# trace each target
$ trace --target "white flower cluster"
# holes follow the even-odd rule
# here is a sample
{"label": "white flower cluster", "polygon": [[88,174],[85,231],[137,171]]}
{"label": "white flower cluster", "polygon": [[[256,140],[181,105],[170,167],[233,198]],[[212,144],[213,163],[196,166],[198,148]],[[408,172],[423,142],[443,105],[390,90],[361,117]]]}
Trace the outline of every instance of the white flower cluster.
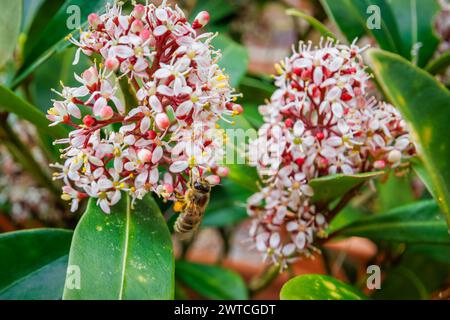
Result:
{"label": "white flower cluster", "polygon": [[[209,22],[209,13],[200,12],[191,25],[178,7],[172,8],[164,0],[161,6],[136,4],[130,15],[123,14],[121,5],[108,6],[105,15],[92,14],[88,17],[90,27],[81,33],[79,40],[69,37],[70,41],[79,47],[74,63],[78,62],[81,53],[101,60],[100,64],[92,66],[76,78],[80,83],[79,87],[64,87],[59,94],[63,100],[56,101],[47,114],[53,125],[61,123],[74,127],[68,138],[55,142],[69,146],[62,150],[65,163],[53,165],[61,171],[54,178],[64,180],[63,199],[72,201],[72,210],[76,210],[81,199],[91,197],[98,199],[98,204],[106,214],[120,200],[124,191],[132,197],[133,202],[152,191],[167,200],[173,200],[185,192],[190,170],[194,168],[213,185],[219,183],[221,175],[226,174],[226,169],[216,164],[216,154],[221,145],[216,145],[215,132],[217,121],[242,113],[242,107],[234,103],[237,96],[229,84],[229,80],[217,64],[221,52],[213,50],[211,44],[214,35],[207,33],[198,35],[197,30]],[[120,84],[124,82],[129,85],[137,102],[127,109],[121,97]]]}
{"label": "white flower cluster", "polygon": [[415,151],[405,124],[398,111],[388,104],[380,103],[367,96],[366,87],[369,77],[365,70],[360,54],[363,50],[354,45],[347,46],[328,41],[323,45],[313,48],[311,43],[300,43],[299,50],[276,66],[278,71],[275,82],[277,88],[270,101],[259,107],[266,123],[260,128],[258,138],[251,143],[252,154],[257,154],[256,167],[264,183],[263,189],[248,200],[248,211],[254,222],[249,234],[255,242],[257,249],[275,262],[286,263],[299,256],[312,253],[315,236],[322,233],[327,223],[326,212],[319,212],[311,199],[315,192],[308,183],[313,178],[337,174],[351,174],[398,167],[403,159],[412,156]]}

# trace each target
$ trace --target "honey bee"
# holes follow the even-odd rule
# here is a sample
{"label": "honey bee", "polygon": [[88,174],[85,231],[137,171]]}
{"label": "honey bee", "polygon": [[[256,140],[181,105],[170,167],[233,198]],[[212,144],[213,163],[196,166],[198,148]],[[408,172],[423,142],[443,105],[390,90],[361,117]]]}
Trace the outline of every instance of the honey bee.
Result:
{"label": "honey bee", "polygon": [[183,198],[181,201],[177,201],[174,206],[174,211],[178,211],[181,212],[175,223],[174,228],[175,232],[180,236],[180,239],[185,240],[191,238],[197,229],[201,222],[210,198],[211,186],[209,182],[202,178],[191,179],[189,182],[187,190]]}

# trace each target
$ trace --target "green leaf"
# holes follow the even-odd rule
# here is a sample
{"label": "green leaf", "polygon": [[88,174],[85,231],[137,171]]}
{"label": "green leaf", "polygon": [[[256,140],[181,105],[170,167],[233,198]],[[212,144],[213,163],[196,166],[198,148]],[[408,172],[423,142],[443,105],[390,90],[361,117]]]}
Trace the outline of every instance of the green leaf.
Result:
{"label": "green leaf", "polygon": [[337,232],[339,235],[364,237],[379,241],[387,241],[413,243],[424,243],[431,244],[450,245],[450,236],[447,229],[446,223],[440,213],[439,206],[432,200],[418,202],[397,208],[385,213],[376,214],[361,219],[349,225]]}
{"label": "green leaf", "polygon": [[328,203],[332,201],[341,197],[354,188],[360,185],[373,178],[378,177],[385,173],[380,171],[378,172],[372,172],[349,175],[340,174],[322,177],[314,179],[310,181],[310,185],[314,190],[313,202]]}
{"label": "green leaf", "polygon": [[[395,18],[391,8],[386,0],[351,0],[354,7],[359,14],[369,33],[373,35],[381,48],[392,52],[401,53],[402,51],[401,40]],[[373,16],[380,21],[380,28],[367,28],[367,21]],[[372,8],[379,8],[379,12],[377,11],[373,12],[368,10],[371,6],[375,6]],[[379,13],[379,17],[373,15]]]}
{"label": "green leaf", "polygon": [[[388,0],[390,6],[395,17],[400,36],[402,43],[402,55],[409,60],[417,60],[417,65],[422,66],[426,65],[429,60],[433,55],[439,43],[439,40],[434,31],[434,21],[435,15],[439,12],[440,7],[436,0],[430,0],[426,1],[418,0]],[[420,43],[420,47],[417,58],[412,56],[412,52],[414,45]]]}
{"label": "green leaf", "polygon": [[212,42],[213,48],[221,50],[222,57],[220,58],[218,63],[220,67],[225,69],[225,74],[230,75],[230,82],[233,87],[236,87],[246,72],[248,67],[249,59],[248,54],[246,48],[232,40],[232,39],[224,35],[216,36]]}
{"label": "green leaf", "polygon": [[450,92],[435,79],[426,72],[415,67],[404,59],[397,55],[379,50],[370,50],[368,54],[370,65],[385,94],[395,107],[399,109],[409,126],[418,148],[419,155],[427,172],[432,186],[431,191],[447,217],[450,224],[450,164],[448,160],[450,156],[450,125],[450,110],[449,106]]}
{"label": "green leaf", "polygon": [[198,13],[202,11],[207,11],[210,15],[210,24],[213,24],[218,21],[234,13],[236,7],[231,1],[223,0],[213,0],[215,1],[207,0],[197,0],[194,8],[191,13],[191,21],[193,21]]}
{"label": "green leaf", "polygon": [[211,299],[236,300],[243,300],[248,299],[248,293],[244,282],[239,275],[227,269],[216,266],[193,263],[182,261],[177,261],[176,266],[176,277],[187,286],[203,296]]}
{"label": "green leaf", "polygon": [[246,199],[251,196],[252,192],[240,186],[229,179],[224,179],[222,184],[214,188],[211,194],[211,199],[202,222],[202,227],[218,227],[232,225],[248,217],[246,210]]}
{"label": "green leaf", "polygon": [[[17,74],[11,86],[12,88],[16,88],[21,82],[33,72],[43,63],[49,59],[55,53],[61,52],[70,46],[70,42],[64,39],[68,34],[72,33],[74,37],[79,37],[79,29],[70,30],[67,24],[74,14],[73,8],[77,7],[81,10],[80,15],[80,29],[86,25],[88,15],[93,12],[100,12],[104,10],[106,3],[111,0],[66,0],[64,3],[52,17],[53,18],[49,21],[41,16],[48,14],[44,11],[41,15],[38,14],[36,18],[45,21],[45,27],[41,26],[42,30],[31,37],[30,43],[26,45],[28,49],[25,53],[24,62]],[[52,4],[52,9],[48,11],[55,10],[54,6],[59,4]]]}
{"label": "green leaf", "polygon": [[320,21],[313,17],[298,10],[294,9],[286,9],[286,14],[299,17],[305,20],[324,37],[326,38],[330,38],[336,40],[337,40],[336,36],[333,33],[333,32],[320,22]]}
{"label": "green leaf", "polygon": [[446,70],[450,65],[450,51],[447,51],[434,60],[429,63],[425,68],[429,73],[433,74],[437,74]]}
{"label": "green leaf", "polygon": [[20,231],[2,234],[0,236],[0,280],[0,300],[14,299],[15,300],[48,300],[59,299],[62,297],[69,249],[72,236],[72,232],[67,230],[55,229],[32,229],[34,230]]}
{"label": "green leaf", "polygon": [[280,299],[283,300],[363,300],[368,298],[354,288],[330,276],[314,274],[309,274],[307,275],[298,276],[286,282],[283,286],[280,293]]}
{"label": "green leaf", "polygon": [[351,0],[342,0],[338,1],[334,0],[320,0],[321,3],[329,18],[338,26],[340,30],[345,36],[347,40],[351,43],[355,38],[359,38],[365,33],[364,22],[361,18],[353,5],[352,6]]}
{"label": "green leaf", "polygon": [[76,227],[70,251],[69,265],[79,265],[81,276],[81,289],[71,289],[65,287],[63,299],[104,299],[108,300],[137,299],[172,299],[174,295],[174,262],[171,238],[166,224],[157,205],[150,196],[136,202],[135,209],[131,209],[131,198],[127,194],[117,205],[113,207],[109,215],[104,213],[96,204],[94,199],[90,200],[86,211]]}
{"label": "green leaf", "polygon": [[407,175],[399,177],[395,176],[392,171],[388,179],[384,182],[377,181],[378,199],[378,204],[377,211],[381,212],[385,212],[391,209],[414,202],[415,198],[413,193],[411,181],[411,177]]}
{"label": "green leaf", "polygon": [[[427,254],[420,254],[416,251],[412,250],[408,247],[404,255],[394,268],[390,270],[384,270],[387,275],[383,281],[380,289],[375,291],[372,297],[375,299],[388,300],[401,300],[406,299],[411,300],[426,299],[430,299],[432,293],[441,288],[450,274],[448,266],[448,263],[444,263],[431,259]],[[441,246],[440,247],[445,250],[445,247]]]}
{"label": "green leaf", "polygon": [[327,234],[330,234],[335,232],[338,230],[343,228],[360,219],[365,216],[364,212],[358,209],[351,206],[346,206],[342,211],[337,214],[335,218],[331,221],[327,229]]}
{"label": "green leaf", "polygon": [[1,24],[0,33],[0,68],[2,68],[7,61],[11,58],[15,49],[17,41],[20,31],[22,12],[22,1],[16,1],[2,1],[0,15],[0,26]]}
{"label": "green leaf", "polygon": [[16,114],[19,117],[23,119],[28,121],[44,132],[55,138],[59,138],[67,136],[67,131],[61,126],[57,126],[49,127],[50,122],[46,119],[45,115],[41,112],[35,107],[23,99],[18,96],[13,92],[7,88],[0,85],[0,110]]}
{"label": "green leaf", "polygon": [[[97,12],[103,9],[108,1],[106,0],[66,0],[64,3],[46,24],[40,33],[34,33],[32,38],[29,39],[30,44],[27,44],[25,54],[25,61],[22,69],[26,68],[46,51],[63,39],[77,28],[71,29],[70,24],[74,22],[75,15],[79,13],[80,23],[80,27],[86,22],[89,14],[93,12]],[[78,8],[79,11],[72,10]]]}

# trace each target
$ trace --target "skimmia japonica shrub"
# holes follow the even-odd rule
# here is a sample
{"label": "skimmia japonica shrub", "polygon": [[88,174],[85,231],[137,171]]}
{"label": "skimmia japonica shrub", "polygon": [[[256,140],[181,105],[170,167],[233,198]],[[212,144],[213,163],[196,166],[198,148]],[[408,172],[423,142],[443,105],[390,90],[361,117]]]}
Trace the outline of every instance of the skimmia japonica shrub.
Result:
{"label": "skimmia japonica shrub", "polygon": [[311,43],[301,43],[292,55],[276,66],[279,74],[274,78],[277,89],[268,102],[258,108],[265,122],[259,130],[259,137],[251,143],[252,154],[257,155],[256,166],[263,183],[262,189],[248,200],[248,211],[253,220],[250,235],[256,244],[256,248],[273,262],[284,265],[302,255],[308,255],[315,249],[313,245],[316,237],[322,236],[327,225],[327,212],[319,208],[311,201],[315,190],[307,183],[312,179],[329,175],[342,174],[346,175],[400,167],[403,162],[415,154],[415,147],[411,141],[408,129],[399,112],[389,104],[377,101],[365,92],[370,78],[362,61],[361,54],[363,50],[354,44],[349,46],[337,44],[330,40],[314,48]]}
{"label": "skimmia japonica shrub", "polygon": [[[62,99],[55,101],[48,113],[48,119],[52,121],[52,125],[65,124],[73,128],[68,138],[56,141],[57,144],[67,145],[62,151],[63,164],[54,164],[59,171],[54,177],[64,181],[63,199],[71,201],[73,210],[77,209],[80,200],[92,196],[106,214],[120,200],[123,193],[128,193],[134,201],[142,198],[149,192],[154,192],[166,200],[174,200],[185,193],[191,169],[195,168],[212,186],[218,183],[227,170],[216,163],[217,150],[222,147],[216,143],[215,131],[218,121],[242,113],[242,107],[234,103],[237,95],[230,86],[228,77],[216,64],[221,55],[211,47],[214,34],[198,32],[210,20],[207,12],[200,12],[191,25],[177,5],[173,8],[164,2],[158,7],[152,4],[136,5],[129,15],[123,13],[121,5],[108,6],[105,15],[89,15],[89,28],[81,32],[80,39],[69,38],[78,48],[74,63],[78,62],[80,53],[93,58],[94,65],[76,77],[80,87],[63,87],[59,95]],[[123,81],[132,88],[137,105],[126,106],[119,95],[120,85]]]}

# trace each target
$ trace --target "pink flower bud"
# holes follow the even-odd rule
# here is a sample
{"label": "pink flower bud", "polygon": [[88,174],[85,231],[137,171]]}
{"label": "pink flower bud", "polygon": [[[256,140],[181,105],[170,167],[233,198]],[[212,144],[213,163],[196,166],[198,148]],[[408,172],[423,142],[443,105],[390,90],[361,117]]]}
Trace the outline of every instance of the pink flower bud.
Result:
{"label": "pink flower bud", "polygon": [[145,12],[145,7],[141,4],[137,4],[134,8],[133,12],[133,16],[137,19],[141,19],[144,16]]}
{"label": "pink flower bud", "polygon": [[229,173],[229,168],[221,166],[222,167],[218,167],[216,172],[218,176],[222,177],[226,177]]}
{"label": "pink flower bud", "polygon": [[110,58],[106,59],[105,64],[106,69],[114,72],[118,70],[119,66],[119,62],[116,58],[112,57],[114,58]]}
{"label": "pink flower bud", "polygon": [[374,167],[375,169],[379,169],[380,170],[385,168],[386,166],[386,162],[383,160],[378,160],[374,162]]}
{"label": "pink flower bud", "polygon": [[234,114],[239,115],[243,113],[244,111],[244,110],[242,106],[238,104],[234,104],[233,109]]}
{"label": "pink flower bud", "polygon": [[160,113],[156,115],[155,120],[157,126],[162,130],[164,130],[168,128],[170,124],[170,121],[166,113]]}
{"label": "pink flower bud", "polygon": [[207,25],[210,20],[210,16],[208,12],[206,11],[201,11],[196,17],[192,25],[192,26],[194,29],[198,29],[202,28]]}
{"label": "pink flower bud", "polygon": [[102,120],[109,120],[114,114],[114,113],[113,109],[109,106],[104,106],[100,111],[99,116],[100,116]]}
{"label": "pink flower bud", "polygon": [[221,180],[219,176],[215,175],[211,175],[205,178],[205,180],[210,184],[214,186],[214,185],[218,185],[219,184]]}
{"label": "pink flower bud", "polygon": [[93,13],[91,13],[88,17],[88,21],[90,25],[94,28],[97,28],[98,26],[101,22],[100,18],[97,14]]}
{"label": "pink flower bud", "polygon": [[146,149],[141,149],[138,153],[137,155],[139,160],[143,163],[149,163],[151,160],[152,156],[152,152],[150,150]]}
{"label": "pink flower bud", "polygon": [[170,194],[173,193],[174,189],[172,184],[166,183],[164,185],[164,190],[165,188],[166,192]]}
{"label": "pink flower bud", "polygon": [[141,32],[143,30],[144,26],[142,22],[143,21],[137,20],[136,20],[132,23],[131,27],[131,31],[135,33]]}
{"label": "pink flower bud", "polygon": [[141,39],[144,41],[148,40],[150,38],[151,34],[150,30],[146,28],[147,29],[143,29],[140,34]]}

